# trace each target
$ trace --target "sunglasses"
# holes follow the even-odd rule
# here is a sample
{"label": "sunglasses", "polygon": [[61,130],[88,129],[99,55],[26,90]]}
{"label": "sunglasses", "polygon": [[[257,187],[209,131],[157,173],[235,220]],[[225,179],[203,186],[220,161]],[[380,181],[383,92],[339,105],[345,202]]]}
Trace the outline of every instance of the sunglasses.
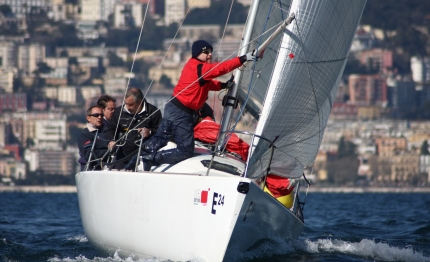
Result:
{"label": "sunglasses", "polygon": [[209,55],[207,54],[212,54],[212,50],[204,50],[206,51],[202,51],[202,53],[206,54]]}
{"label": "sunglasses", "polygon": [[104,114],[95,113],[93,114],[88,115],[91,116],[98,118],[99,117],[104,117]]}

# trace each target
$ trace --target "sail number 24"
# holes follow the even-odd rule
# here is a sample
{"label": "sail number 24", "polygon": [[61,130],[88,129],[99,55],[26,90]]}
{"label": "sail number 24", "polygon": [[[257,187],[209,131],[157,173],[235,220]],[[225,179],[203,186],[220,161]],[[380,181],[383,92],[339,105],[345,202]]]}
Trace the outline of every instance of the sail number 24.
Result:
{"label": "sail number 24", "polygon": [[221,194],[214,192],[213,197],[212,208],[211,212],[212,214],[216,214],[216,209],[214,208],[218,205],[222,205],[223,207],[224,203],[224,198],[225,196]]}

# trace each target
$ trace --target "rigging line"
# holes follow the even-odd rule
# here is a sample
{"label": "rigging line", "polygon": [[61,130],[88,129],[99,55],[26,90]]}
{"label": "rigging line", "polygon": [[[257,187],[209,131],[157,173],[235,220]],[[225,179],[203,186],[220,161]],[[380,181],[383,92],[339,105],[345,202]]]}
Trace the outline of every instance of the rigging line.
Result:
{"label": "rigging line", "polygon": [[[229,135],[228,133],[223,146],[225,151],[226,144],[228,143],[225,142],[229,140],[231,135],[232,135],[231,131],[233,131],[236,127],[238,122],[239,122],[250,96],[250,92],[254,76],[256,63],[254,62],[253,64],[251,78],[250,82],[248,86],[248,91],[247,96],[242,106],[234,124],[232,126],[230,130],[230,134]],[[255,39],[259,38],[256,48],[256,50],[258,50],[260,45],[261,45],[263,35],[269,31],[270,29],[266,31],[265,32],[266,28],[268,22],[270,18],[270,14],[274,11],[272,11],[274,1],[272,0],[271,4],[266,17],[266,20],[263,27],[262,27],[260,35],[255,38]],[[251,41],[246,45],[248,45],[253,42],[254,40],[251,42]],[[283,21],[279,23],[280,25]]]}
{"label": "rigging line", "polygon": [[[147,89],[144,95],[144,99],[142,100],[141,104],[143,103],[146,96],[152,86],[153,82],[154,82],[156,73],[159,71],[166,58],[168,53],[172,46],[174,41],[172,41],[169,46],[153,77],[148,88]],[[117,141],[124,138],[124,144],[120,146],[124,145],[126,141],[125,137],[127,136],[130,131],[135,130],[134,128],[130,129],[131,124],[137,114],[137,112],[136,112],[133,117],[128,127],[128,131],[120,138],[119,137]],[[139,39],[132,64],[131,73],[133,68],[139,44],[143,30],[143,26],[144,22],[142,24]],[[183,24],[185,19],[190,11],[190,7],[182,20],[180,25],[177,30],[174,36],[173,40],[175,40],[179,32],[179,30]],[[140,124],[146,120],[159,110],[158,108],[155,112],[137,124],[136,126]],[[147,12],[150,5],[150,0],[149,0],[143,21],[145,21]],[[119,118],[120,119],[125,99],[125,95],[124,93],[124,98]],[[130,83],[130,79],[129,77],[126,90],[128,89],[129,81]],[[118,120],[117,127],[118,128],[119,121]],[[115,136],[113,137],[116,137],[116,133],[115,131]]]}
{"label": "rigging line", "polygon": [[[173,98],[168,99],[166,103],[156,110],[146,118],[144,119],[140,122],[135,125],[139,125],[142,122],[148,119],[168,103],[179,95],[184,92],[193,85],[193,84],[197,82],[216,68],[223,62],[224,62],[230,58],[233,54],[237,53],[237,51],[235,51],[226,58],[221,62],[216,65],[210,70],[204,74],[200,77],[195,80],[186,87],[175,96],[171,97]],[[132,128],[134,129],[130,129],[126,132],[129,132],[136,129]]]}
{"label": "rigging line", "polygon": [[[161,106],[161,108],[165,106],[168,103],[174,98],[178,95],[185,91],[192,85],[201,79],[208,74],[213,70],[218,67],[220,63],[224,62],[229,59],[235,54],[240,52],[240,50],[246,47],[257,40],[257,38],[258,38],[268,33],[273,29],[279,27],[280,24],[284,22],[282,21],[281,21],[265,31],[250,41],[249,42],[249,43],[241,47],[236,51],[235,51],[225,58],[223,61],[219,62],[219,64],[215,66],[214,67],[199,78],[194,81],[185,88],[175,96],[168,100],[165,104]],[[159,110],[161,109],[159,108],[156,110],[146,118],[141,121],[142,122],[148,119],[149,118]],[[135,129],[131,129],[127,131],[129,132]],[[139,122],[137,125],[140,124]]]}
{"label": "rigging line", "polygon": [[[144,17],[142,23],[138,39],[138,42],[137,42],[135,51],[132,64],[130,69],[130,73],[134,72],[133,71],[134,65],[136,59],[137,53],[142,35],[144,26],[146,19],[148,10],[151,3],[151,0],[149,0],[147,4]],[[125,102],[125,96],[130,83],[131,75],[128,79],[126,87],[124,94],[123,100],[117,124],[114,134],[114,141],[116,136],[118,130],[119,122],[120,119],[122,114]],[[136,111],[131,121],[129,127],[133,121],[137,113]],[[142,104],[144,99],[141,102],[141,104],[139,106]]]}
{"label": "rigging line", "polygon": [[[231,15],[232,8],[234,1],[235,0],[232,0],[231,3],[229,11],[224,28],[223,33],[221,38],[221,42],[219,43],[218,48],[217,57],[215,59],[216,63],[218,61],[218,57],[220,52],[221,46],[222,46],[225,35],[225,34],[227,27],[230,15]],[[215,95],[213,98],[213,111],[215,111]]]}
{"label": "rigging line", "polygon": [[221,48],[227,27],[230,15],[231,15],[232,8],[234,1],[235,0],[232,0],[231,3],[228,15],[226,21],[220,43],[218,46],[218,50],[217,54],[216,61],[218,61],[218,57],[220,52],[220,48]]}
{"label": "rigging line", "polygon": [[172,46],[174,41],[179,33],[179,31],[183,24],[185,20],[191,9],[189,8],[188,8],[186,13],[179,26],[166,52],[156,71],[153,75],[153,77],[146,92],[145,92],[144,96],[145,98],[147,94],[151,88],[155,79],[155,75],[160,71],[161,67],[164,62],[166,58],[168,53]]}
{"label": "rigging line", "polygon": [[[248,87],[248,91],[247,96],[244,101],[243,105],[241,108],[241,114],[239,114],[235,124],[234,124],[233,128],[235,128],[244,109],[250,96],[250,90]],[[277,27],[284,22],[280,22],[262,34],[260,35],[264,35],[265,34],[275,27]],[[275,4],[275,8],[277,8],[281,10],[281,15],[283,18],[283,13],[288,11],[284,9],[279,7]],[[273,0],[267,18],[268,20],[270,16],[271,15],[269,15],[273,6]],[[262,68],[269,64],[269,62],[267,62],[267,64],[262,67]],[[267,50],[271,50],[270,46],[265,49],[270,48]],[[267,20],[266,21],[265,27],[267,23]],[[261,36],[257,36],[256,38],[259,37]],[[251,82],[253,77],[252,75]],[[274,11],[273,9],[272,14]],[[253,73],[255,70],[254,68]],[[231,131],[234,129],[230,130]],[[275,51],[274,49],[273,51]],[[266,93],[267,95],[267,92]]]}
{"label": "rigging line", "polygon": [[[295,22],[295,23],[298,34],[300,40],[299,45],[302,44],[301,47],[303,51],[304,59],[306,63],[306,67],[311,86],[311,89],[314,97],[316,108],[318,119],[318,129],[321,130],[321,120],[320,111],[317,98],[316,96],[316,92],[315,87],[313,83],[313,80],[310,73],[309,65],[307,62],[308,60],[306,55],[306,51],[304,47],[303,37],[302,37],[298,23],[298,19],[296,17]],[[319,132],[318,135],[318,140],[317,153],[322,141],[321,132]]]}
{"label": "rigging line", "polygon": [[[268,33],[273,29],[280,26],[279,25],[284,22],[282,20],[281,22],[268,29],[258,36],[257,36],[247,44],[243,46],[236,51],[233,52],[217,65],[203,75],[202,76],[191,83],[185,88],[175,96],[167,100],[167,102],[147,117],[137,124],[138,125],[142,122],[148,119],[167,104],[168,103],[175,98],[180,94],[188,89],[188,88],[208,74],[213,70],[218,67],[220,63],[224,62],[229,59],[235,54],[239,52],[242,49],[246,47],[257,40],[257,38],[264,35]],[[136,129],[130,129],[126,132],[129,132]],[[240,111],[243,112],[243,111],[244,110]]]}

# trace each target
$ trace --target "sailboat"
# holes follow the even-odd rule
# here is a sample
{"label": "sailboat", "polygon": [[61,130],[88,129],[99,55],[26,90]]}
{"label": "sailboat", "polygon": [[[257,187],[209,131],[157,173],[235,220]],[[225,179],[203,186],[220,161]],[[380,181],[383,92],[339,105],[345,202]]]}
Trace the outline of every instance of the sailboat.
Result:
{"label": "sailboat", "polygon": [[[287,207],[263,189],[268,174],[299,180],[303,175],[305,168],[311,167],[316,157],[349,52],[354,34],[367,0],[254,0],[251,5],[242,40],[239,56],[254,49],[258,57],[257,61],[249,62],[235,73],[235,86],[229,89],[219,137],[216,146],[196,143],[194,156],[176,164],[153,167],[151,171],[128,172],[115,170],[83,171],[76,174],[76,183],[82,223],[89,242],[101,251],[111,255],[116,254],[122,257],[147,258],[176,261],[236,261],[242,253],[250,250],[261,243],[275,239],[291,240],[299,237],[304,229],[303,203],[300,199],[300,182],[296,182],[292,205]],[[248,158],[245,162],[236,154],[227,150],[225,146],[233,133],[251,136]],[[250,114],[258,123],[254,133],[234,130],[237,122],[232,116],[235,106],[239,103],[239,115]]]}

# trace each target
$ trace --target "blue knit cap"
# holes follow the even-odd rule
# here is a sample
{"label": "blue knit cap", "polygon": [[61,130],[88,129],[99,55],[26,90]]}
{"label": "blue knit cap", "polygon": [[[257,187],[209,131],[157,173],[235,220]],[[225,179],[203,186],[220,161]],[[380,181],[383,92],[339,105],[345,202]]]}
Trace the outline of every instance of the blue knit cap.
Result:
{"label": "blue knit cap", "polygon": [[213,50],[213,47],[207,42],[203,40],[198,40],[194,42],[192,46],[192,57],[194,58],[196,57],[205,50]]}

